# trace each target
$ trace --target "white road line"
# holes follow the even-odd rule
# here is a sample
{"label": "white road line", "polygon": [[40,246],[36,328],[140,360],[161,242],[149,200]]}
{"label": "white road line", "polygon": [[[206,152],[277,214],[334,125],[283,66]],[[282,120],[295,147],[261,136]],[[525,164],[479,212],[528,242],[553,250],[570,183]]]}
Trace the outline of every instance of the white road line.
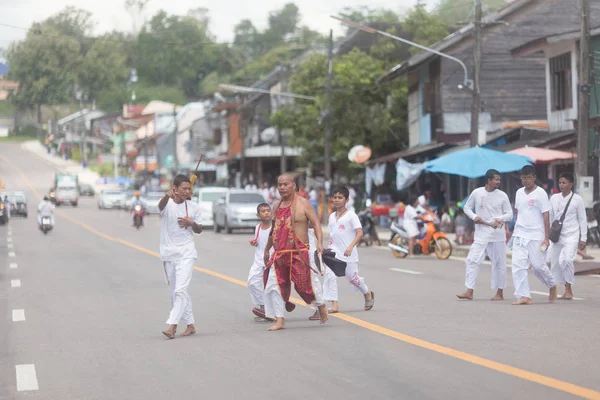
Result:
{"label": "white road line", "polygon": [[8,237],[7,238],[7,242],[10,243],[12,242],[12,238]]}
{"label": "white road line", "polygon": [[395,268],[389,268],[389,270],[397,272],[400,272],[413,275],[421,275],[424,273],[410,270]]}
{"label": "white road line", "polygon": [[16,288],[21,287],[21,280],[19,279],[14,279],[16,280],[11,280],[11,287]]}
{"label": "white road line", "polygon": [[10,231],[8,231],[7,234],[8,237],[12,236],[12,232]]}
{"label": "white road line", "polygon": [[233,239],[230,237],[223,237],[222,240],[228,242],[233,242]]}
{"label": "white road line", "polygon": [[15,257],[16,256],[15,252],[9,252],[8,255],[10,257]]}
{"label": "white road line", "polygon": [[[530,291],[530,293],[544,296],[548,296],[549,294],[548,292]],[[573,297],[573,300],[580,301],[584,300],[586,299],[575,297]]]}
{"label": "white road line", "polygon": [[18,264],[14,263],[10,263],[9,265],[10,269],[16,269],[18,268]]}
{"label": "white road line", "polygon": [[16,310],[12,310],[12,316],[13,322],[18,322],[25,321],[25,313],[24,309],[14,309]]}
{"label": "white road line", "polygon": [[20,391],[32,391],[39,390],[39,388],[35,366],[34,364],[25,364],[23,365],[16,365],[15,368],[16,372],[17,390]]}
{"label": "white road line", "polygon": [[600,275],[598,274],[589,274],[591,275],[586,275],[588,276],[596,278],[600,278]]}

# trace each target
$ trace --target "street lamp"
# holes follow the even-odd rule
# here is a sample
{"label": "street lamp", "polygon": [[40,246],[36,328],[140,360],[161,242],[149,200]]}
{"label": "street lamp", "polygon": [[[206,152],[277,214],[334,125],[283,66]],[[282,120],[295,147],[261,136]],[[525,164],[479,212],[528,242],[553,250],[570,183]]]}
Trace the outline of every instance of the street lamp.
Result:
{"label": "street lamp", "polygon": [[331,18],[335,19],[346,25],[359,29],[368,33],[379,34],[414,47],[416,47],[456,62],[461,66],[464,72],[464,78],[463,85],[458,86],[461,90],[462,88],[473,89],[473,80],[468,79],[468,71],[466,65],[459,59],[431,48],[421,45],[400,37],[396,36],[384,31],[379,30],[363,25],[347,19],[335,16],[331,16]]}
{"label": "street lamp", "polygon": [[[317,97],[286,92],[272,93],[268,90],[256,88],[248,87],[226,84],[219,84],[219,87],[223,89],[231,92],[254,93],[269,94],[271,96],[275,95],[275,97],[277,104],[277,109],[279,106],[279,101],[280,97],[285,97],[302,99],[306,100],[317,101]],[[278,129],[281,152],[280,158],[281,162],[281,174],[285,173],[286,166],[285,147],[284,139],[280,129]]]}

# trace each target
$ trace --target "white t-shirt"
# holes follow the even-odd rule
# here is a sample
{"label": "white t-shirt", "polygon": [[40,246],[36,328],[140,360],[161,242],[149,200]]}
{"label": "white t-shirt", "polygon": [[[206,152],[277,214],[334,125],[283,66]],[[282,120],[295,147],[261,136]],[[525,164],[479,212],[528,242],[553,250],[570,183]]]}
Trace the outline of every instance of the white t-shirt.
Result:
{"label": "white t-shirt", "polygon": [[55,206],[49,202],[48,201],[44,201],[38,205],[38,212],[40,216],[52,216]]}
{"label": "white t-shirt", "polygon": [[[488,192],[483,186],[474,190],[463,208],[466,215],[473,220],[477,217],[479,217],[486,222],[491,223],[497,218],[504,222],[512,221],[513,213],[507,194],[502,191],[497,189],[492,192]],[[506,242],[506,233],[504,227],[495,229],[489,226],[481,224],[475,224],[475,240],[482,242]]]}
{"label": "white t-shirt", "polygon": [[[255,248],[254,264],[260,266],[265,267],[264,256],[264,251],[266,247],[271,229],[272,228],[266,229],[261,228],[261,223],[255,227],[255,235],[254,237],[257,241],[257,245]],[[272,254],[275,249],[271,248],[270,254]]]}
{"label": "white t-shirt", "polygon": [[418,201],[420,206],[427,206],[429,205],[429,201],[427,199],[425,195],[422,195],[418,197]]}
{"label": "white t-shirt", "polygon": [[309,200],[312,201],[317,201],[318,197],[318,192],[314,189],[312,189],[309,193]]}
{"label": "white t-shirt", "polygon": [[160,213],[162,220],[162,226],[160,240],[160,254],[163,261],[173,261],[192,258],[193,259],[197,258],[197,253],[194,242],[194,233],[191,227],[183,228],[178,225],[178,217],[186,218],[186,205],[187,207],[187,216],[191,217],[196,223],[200,223],[200,210],[197,203],[190,201],[185,201],[181,204],[177,204],[170,198],[168,203]]}
{"label": "white t-shirt", "polygon": [[550,208],[550,202],[547,194],[543,189],[538,186],[535,190],[528,194],[525,193],[525,188],[522,188],[517,191],[515,201],[515,208],[518,212],[513,236],[525,239],[543,241],[545,238],[545,230],[543,212],[549,212]]}
{"label": "white t-shirt", "polygon": [[[560,243],[571,242],[587,241],[587,217],[584,203],[582,198],[579,194],[574,194],[566,214],[561,231],[560,239]],[[554,221],[560,219],[571,196],[571,194],[565,197],[560,193],[553,195],[550,200],[551,207],[550,214],[550,225]]]}
{"label": "white t-shirt", "polygon": [[355,229],[362,229],[362,226],[358,217],[356,214],[350,211],[346,211],[339,220],[336,220],[335,213],[332,213],[329,218],[329,236],[330,234],[329,248],[333,250],[336,254],[336,258],[342,261],[358,263],[358,253],[356,245],[352,250],[352,254],[348,257],[343,256],[345,251],[356,237]]}

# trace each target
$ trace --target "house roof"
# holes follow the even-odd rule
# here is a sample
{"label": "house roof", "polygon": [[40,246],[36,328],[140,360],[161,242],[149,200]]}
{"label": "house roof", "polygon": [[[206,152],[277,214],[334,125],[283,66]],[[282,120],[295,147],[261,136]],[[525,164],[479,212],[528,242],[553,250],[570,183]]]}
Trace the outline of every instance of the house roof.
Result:
{"label": "house roof", "polygon": [[[511,50],[511,54],[516,57],[527,56],[542,50],[547,45],[569,40],[580,40],[580,30],[578,29],[538,38],[524,44],[516,48]],[[595,36],[600,35],[600,26],[598,26],[590,29],[590,36]]]}
{"label": "house roof", "polygon": [[[437,55],[428,51],[422,51],[422,52],[397,65],[386,74],[378,79],[378,83],[383,83],[388,82],[405,73],[412,68],[425,62],[434,57],[438,57]],[[467,38],[471,38],[471,33],[474,28],[474,24],[469,24],[438,42],[430,47],[433,49],[441,52],[461,42]],[[534,0],[514,0],[503,8],[487,15],[482,20],[483,26],[492,24],[517,11]]]}
{"label": "house roof", "polygon": [[158,100],[153,100],[143,110],[142,114],[147,115],[147,114],[164,113],[173,113],[175,109],[175,111],[179,111],[182,107],[178,105]]}

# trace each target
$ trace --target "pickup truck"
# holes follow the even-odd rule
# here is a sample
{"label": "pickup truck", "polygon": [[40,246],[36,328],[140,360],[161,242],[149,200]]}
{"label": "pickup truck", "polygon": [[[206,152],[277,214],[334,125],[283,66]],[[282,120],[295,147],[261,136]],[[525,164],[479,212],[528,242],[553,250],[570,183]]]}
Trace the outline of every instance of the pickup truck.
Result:
{"label": "pickup truck", "polygon": [[73,206],[77,208],[79,196],[77,187],[74,183],[68,182],[59,182],[55,190],[55,201],[57,206],[69,203]]}

